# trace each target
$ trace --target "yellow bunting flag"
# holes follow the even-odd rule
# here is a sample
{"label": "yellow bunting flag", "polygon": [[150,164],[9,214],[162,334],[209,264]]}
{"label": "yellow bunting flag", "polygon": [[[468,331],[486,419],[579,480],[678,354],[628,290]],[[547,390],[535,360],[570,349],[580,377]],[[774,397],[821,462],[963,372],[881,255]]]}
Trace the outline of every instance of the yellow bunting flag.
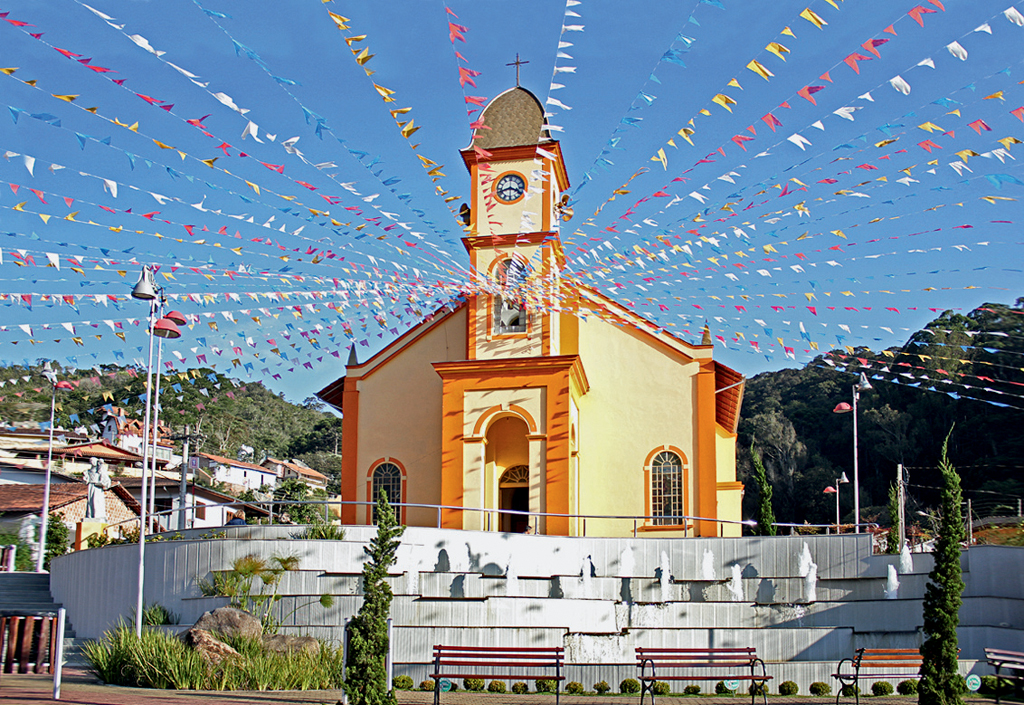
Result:
{"label": "yellow bunting flag", "polygon": [[667,157],[663,148],[658,150],[656,155],[651,157],[649,161],[654,161],[662,163],[664,170],[667,170]]}
{"label": "yellow bunting flag", "polygon": [[751,60],[745,67],[767,80],[775,75],[756,60]]}
{"label": "yellow bunting flag", "polygon": [[692,147],[694,143],[690,137],[696,132],[691,128],[684,127],[676,133],[685,139]]}
{"label": "yellow bunting flag", "polygon": [[820,29],[829,23],[826,22],[809,8],[807,8],[802,12],[800,13],[800,17],[810,22]]}
{"label": "yellow bunting flag", "polygon": [[72,102],[80,96],[78,95],[67,95],[51,94],[56,98],[66,102]]}
{"label": "yellow bunting flag", "polygon": [[730,112],[732,112],[731,108],[728,106],[738,104],[735,100],[728,96],[724,94],[717,94],[712,98],[712,102],[720,105],[726,109]]}
{"label": "yellow bunting flag", "polygon": [[346,25],[350,20],[338,14],[328,11],[329,15],[336,25],[339,30],[346,30],[350,28]]}
{"label": "yellow bunting flag", "polygon": [[377,92],[381,95],[385,102],[394,102],[395,99],[391,97],[395,91],[386,88],[381,86],[374,83],[373,85]]}
{"label": "yellow bunting flag", "polygon": [[768,51],[774,54],[785,61],[784,53],[790,53],[790,50],[783,45],[777,42],[771,42],[764,48]]}

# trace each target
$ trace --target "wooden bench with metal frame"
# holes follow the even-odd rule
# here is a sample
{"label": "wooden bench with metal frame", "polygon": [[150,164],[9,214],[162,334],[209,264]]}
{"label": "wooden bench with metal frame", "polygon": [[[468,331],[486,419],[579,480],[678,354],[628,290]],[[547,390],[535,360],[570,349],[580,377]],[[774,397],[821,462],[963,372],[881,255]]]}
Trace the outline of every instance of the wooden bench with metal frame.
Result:
{"label": "wooden bench with metal frame", "polygon": [[[1024,682],[1024,653],[999,649],[985,648],[987,663],[995,669],[996,685],[996,701],[998,705],[1000,698],[1000,679],[1015,686],[1015,692],[1019,695],[1021,691],[1021,687]],[[1005,669],[1006,673],[1001,672]]]}
{"label": "wooden bench with metal frame", "polygon": [[[844,686],[856,686],[860,680],[875,679],[919,679],[922,657],[918,649],[879,649],[861,648],[856,650],[853,658],[844,658],[837,665],[836,672],[831,676],[840,681],[835,701],[838,705]],[[905,669],[900,672],[884,672],[880,669]],[[854,691],[856,701],[859,705],[859,686]],[[843,665],[848,662],[850,670],[844,672]]]}
{"label": "wooden bench with metal frame", "polygon": [[772,677],[767,674],[763,660],[757,657],[755,647],[717,648],[654,648],[636,647],[636,656],[641,686],[641,705],[647,693],[651,693],[651,705],[655,704],[654,684],[659,681],[723,680],[721,675],[686,675],[678,673],[664,674],[664,670],[693,669],[729,669],[729,679],[751,681],[751,686],[761,686],[751,688],[751,704],[753,705],[759,690],[767,705],[767,683]]}
{"label": "wooden bench with metal frame", "polygon": [[20,674],[34,673],[39,674],[47,673],[53,675],[53,698],[59,700],[62,674],[63,646],[66,613],[63,607],[55,611],[28,612],[10,610],[0,611],[0,673],[10,674],[16,672]]}
{"label": "wooden bench with metal frame", "polygon": [[565,677],[561,674],[564,664],[564,647],[484,647],[435,645],[433,652],[433,672],[428,676],[435,680],[434,695],[434,705],[440,705],[441,679],[462,678],[471,678],[501,680],[550,680],[555,682],[555,704],[559,704],[560,686]]}

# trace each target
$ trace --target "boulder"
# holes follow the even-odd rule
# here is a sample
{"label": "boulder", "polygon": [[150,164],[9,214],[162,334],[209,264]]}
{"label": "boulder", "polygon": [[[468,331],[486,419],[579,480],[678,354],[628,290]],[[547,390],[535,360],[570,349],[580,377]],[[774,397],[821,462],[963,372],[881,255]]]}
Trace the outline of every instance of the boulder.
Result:
{"label": "boulder", "polygon": [[320,651],[320,644],[318,640],[309,636],[298,636],[282,634],[276,634],[272,635],[263,635],[263,641],[264,647],[267,651],[283,653],[306,652],[316,656]]}
{"label": "boulder", "polygon": [[224,658],[240,655],[237,651],[227,644],[219,640],[209,631],[192,627],[184,633],[185,643],[200,653],[203,658],[213,665],[218,665]]}
{"label": "boulder", "polygon": [[242,636],[257,639],[262,638],[263,630],[261,622],[253,616],[239,609],[228,607],[221,607],[203,614],[190,630],[203,630],[227,637]]}

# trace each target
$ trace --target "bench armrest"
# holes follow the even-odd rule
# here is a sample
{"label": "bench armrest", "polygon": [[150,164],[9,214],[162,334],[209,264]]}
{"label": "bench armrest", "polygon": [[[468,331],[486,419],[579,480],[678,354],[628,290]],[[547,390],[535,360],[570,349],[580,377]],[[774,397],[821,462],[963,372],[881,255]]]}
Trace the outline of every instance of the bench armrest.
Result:
{"label": "bench armrest", "polygon": [[[844,658],[837,664],[836,671],[833,675],[834,678],[843,682],[847,680],[855,680],[859,674],[860,663],[858,658]],[[847,663],[849,664],[848,670],[844,674],[843,665]]]}
{"label": "bench armrest", "polygon": [[[761,658],[755,656],[751,661],[751,672],[752,680],[759,680],[766,681],[770,678],[767,675],[765,663]],[[761,675],[757,677],[756,670],[758,664],[760,664]]]}
{"label": "bench armrest", "polygon": [[649,664],[651,671],[650,678],[656,678],[654,661],[649,658],[644,658],[639,665],[640,672],[639,676],[640,680],[644,680],[646,676],[646,669]]}

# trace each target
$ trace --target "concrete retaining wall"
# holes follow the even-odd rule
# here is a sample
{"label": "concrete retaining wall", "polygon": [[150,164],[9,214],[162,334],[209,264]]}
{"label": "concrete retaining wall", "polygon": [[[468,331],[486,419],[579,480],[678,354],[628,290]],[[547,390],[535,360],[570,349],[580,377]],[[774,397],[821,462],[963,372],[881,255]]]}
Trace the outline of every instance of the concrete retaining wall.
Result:
{"label": "concrete retaining wall", "polygon": [[[565,645],[571,679],[589,686],[601,679],[613,685],[635,674],[635,646],[755,646],[776,680],[795,680],[804,691],[813,679],[829,682],[836,663],[860,647],[914,648],[921,643],[921,608],[931,555],[914,554],[912,571],[900,575],[896,599],[885,599],[890,565],[899,566],[898,557],[872,555],[868,535],[716,539],[626,539],[566,538],[420,528],[407,528],[389,581],[396,596],[392,608],[396,673],[408,673],[417,683],[427,675],[432,644],[534,646]],[[181,614],[183,624],[191,624],[205,611],[228,603],[225,597],[203,597],[198,585],[243,556],[296,555],[300,568],[283,576],[274,613],[286,623],[282,630],[340,642],[343,625],[360,608],[363,551],[375,529],[348,526],[345,541],[296,540],[294,527],[224,527],[224,538],[204,538],[202,530],[181,532],[169,540],[146,544],[145,600]],[[966,671],[988,646],[1024,651],[1024,589],[1016,577],[1024,572],[1024,548],[976,547],[963,554],[965,598],[961,614],[960,645]],[[54,598],[68,608],[69,618],[79,636],[97,638],[120,618],[128,618],[135,603],[138,547],[118,546],[84,551],[55,559],[50,582]],[[316,600],[322,593],[336,596],[333,607],[324,610]],[[817,567],[813,586],[803,575],[811,562]]]}

